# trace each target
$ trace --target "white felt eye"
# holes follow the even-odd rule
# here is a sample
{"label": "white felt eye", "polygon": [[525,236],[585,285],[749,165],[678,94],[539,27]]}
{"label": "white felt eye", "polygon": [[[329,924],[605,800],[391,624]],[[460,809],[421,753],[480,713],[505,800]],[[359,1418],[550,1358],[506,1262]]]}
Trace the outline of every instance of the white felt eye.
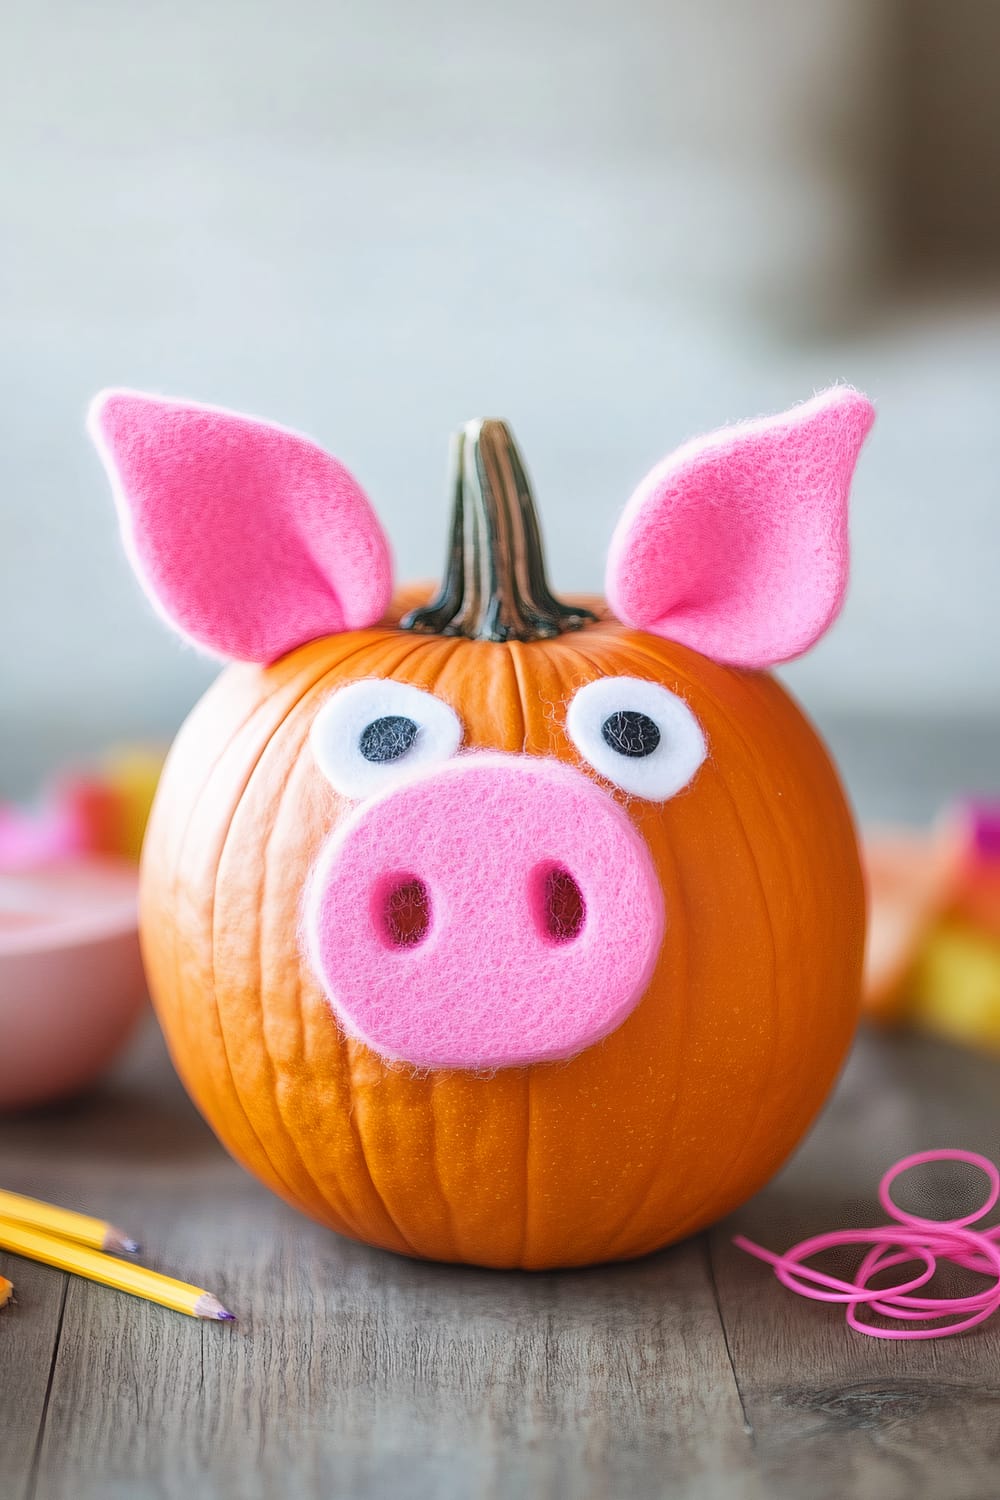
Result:
{"label": "white felt eye", "polygon": [[599,774],[636,796],[655,801],[667,800],[689,783],[708,754],[704,733],[690,708],[680,697],[654,682],[622,677],[600,679],[583,686],[570,702],[566,727],[575,746]]}
{"label": "white felt eye", "polygon": [[336,791],[356,801],[378,792],[397,778],[453,756],[462,740],[462,724],[452,709],[440,699],[412,685],[389,680],[366,680],[350,683],[335,693],[317,714],[310,733],[310,743],[318,765]]}

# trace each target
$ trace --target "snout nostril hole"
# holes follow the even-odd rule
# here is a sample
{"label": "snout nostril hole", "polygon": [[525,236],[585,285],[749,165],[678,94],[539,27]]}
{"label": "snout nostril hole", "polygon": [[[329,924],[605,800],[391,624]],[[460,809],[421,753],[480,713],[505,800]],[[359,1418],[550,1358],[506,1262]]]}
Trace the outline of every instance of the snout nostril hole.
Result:
{"label": "snout nostril hole", "polygon": [[402,948],[414,947],[425,938],[430,927],[431,913],[429,892],[424,882],[418,878],[408,877],[385,886],[381,914],[385,939],[390,946]]}
{"label": "snout nostril hole", "polygon": [[577,883],[568,870],[555,864],[542,871],[540,884],[542,928],[549,940],[558,944],[568,943],[577,938],[583,928],[586,916],[586,908],[583,896]]}

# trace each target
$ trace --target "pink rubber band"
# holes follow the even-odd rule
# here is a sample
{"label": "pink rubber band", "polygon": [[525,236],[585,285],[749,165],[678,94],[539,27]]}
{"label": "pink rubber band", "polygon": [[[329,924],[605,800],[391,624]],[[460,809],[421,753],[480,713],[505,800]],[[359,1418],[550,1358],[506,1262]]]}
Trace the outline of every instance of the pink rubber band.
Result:
{"label": "pink rubber band", "polygon": [[[845,1304],[847,1324],[856,1331],[882,1339],[929,1339],[958,1334],[985,1320],[1000,1308],[1000,1225],[985,1229],[971,1228],[991,1212],[1000,1198],[1000,1172],[992,1161],[976,1153],[958,1149],[942,1149],[913,1154],[900,1160],[881,1178],[878,1194],[880,1203],[895,1223],[866,1229],[836,1229],[801,1241],[783,1255],[770,1251],[739,1234],[732,1243],[772,1266],[781,1285],[811,1300]],[[928,1219],[899,1208],[890,1193],[896,1179],[909,1169],[940,1161],[958,1162],[979,1168],[989,1180],[985,1199],[977,1210],[951,1220]],[[917,1295],[932,1279],[940,1265],[947,1263],[993,1278],[993,1285],[980,1292],[960,1297]],[[804,1264],[822,1252],[851,1245],[869,1245],[850,1282]],[[881,1272],[922,1261],[922,1270],[895,1285],[875,1287],[870,1284]],[[860,1317],[861,1309],[904,1326],[876,1326]],[[918,1328],[904,1325],[917,1321],[938,1325]]]}
{"label": "pink rubber band", "polygon": [[[878,1192],[879,1200],[886,1212],[900,1222],[935,1229],[943,1224],[956,1228],[973,1224],[990,1212],[1000,1197],[1000,1173],[994,1163],[979,1154],[959,1149],[940,1149],[915,1154],[901,1159],[882,1177]],[[890,1189],[894,1181],[906,1171],[936,1161],[953,1161],[974,1166],[985,1172],[990,1184],[986,1200],[980,1208],[961,1218],[947,1221],[924,1219],[900,1209],[892,1200]]]}

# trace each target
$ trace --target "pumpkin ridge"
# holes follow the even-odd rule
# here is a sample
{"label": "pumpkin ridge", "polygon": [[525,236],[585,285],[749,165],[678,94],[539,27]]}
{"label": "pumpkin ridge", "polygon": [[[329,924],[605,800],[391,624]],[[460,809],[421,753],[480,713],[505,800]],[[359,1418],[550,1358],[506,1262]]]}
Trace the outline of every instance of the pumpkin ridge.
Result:
{"label": "pumpkin ridge", "polygon": [[[608,667],[603,654],[607,647],[617,650],[620,637],[584,630],[565,643],[565,650],[577,661],[585,665],[587,672],[577,671],[574,692],[584,682],[592,680],[595,672],[604,673]],[[644,1174],[645,1184],[635,1201],[620,1212],[613,1228],[609,1231],[606,1260],[620,1259],[619,1244],[626,1238],[633,1223],[644,1215],[660,1169],[657,1153],[653,1149],[649,1166]],[[671,943],[676,953],[679,934],[681,948],[679,957],[686,972],[690,963],[690,948],[684,926],[677,921],[679,906],[683,906],[684,896],[679,864],[670,841],[665,841],[666,855],[670,862],[672,881],[671,903],[665,902],[667,913],[663,942],[665,946]],[[623,802],[628,812],[635,803],[642,803],[643,799],[608,788],[608,794]],[[663,855],[660,851],[657,858],[657,870],[662,889],[664,885]],[[686,1010],[689,1004],[686,987],[681,984],[678,988]],[[672,1121],[677,1113],[675,1105],[669,1117]],[[674,995],[668,1003],[674,1004]]]}
{"label": "pumpkin ridge", "polygon": [[[762,910],[767,918],[768,945],[771,952],[771,996],[768,1058],[765,1069],[763,1086],[759,1092],[758,1103],[749,1129],[743,1132],[743,1142],[727,1169],[723,1181],[734,1171],[745,1154],[763,1110],[767,1085],[773,1075],[777,1050],[776,1037],[777,1026],[775,1015],[777,954],[767,890],[754,843],[749,836],[737,800],[724,774],[717,773],[717,784],[732,812],[732,821],[747,852]],[[720,1189],[719,1179],[714,1179],[703,1196],[675,1229],[673,1239],[682,1239],[698,1221],[709,1196]],[[731,716],[718,701],[712,698],[712,706],[734,731],[741,744],[746,748],[746,741]],[[632,1210],[619,1237],[626,1238],[628,1227],[641,1215],[648,1202],[648,1193]],[[747,763],[756,781],[750,756]],[[650,1186],[655,1185],[655,1175]]]}
{"label": "pumpkin ridge", "polygon": [[[271,734],[261,743],[236,795],[218,848],[207,922],[212,979],[211,994],[212,1012],[229,1083],[228,1093],[235,1102],[244,1121],[249,1137],[256,1141],[281,1196],[306,1212],[308,1200],[288,1183],[283,1172],[279,1172],[257,1128],[244,1105],[242,1092],[237,1084],[228,1047],[227,1030],[219,1005],[216,975],[216,910],[219,874],[235,820],[252,780],[275,736]],[[396,638],[396,632],[373,629],[363,643],[358,644],[334,663],[320,660],[318,673],[309,672],[309,679],[285,711],[279,729],[287,722],[310,694],[321,686],[329,676],[342,670],[344,664],[381,643],[378,638],[381,633],[388,639]],[[255,704],[254,709],[240,727],[245,728],[255,716],[288,686],[288,680],[282,676]],[[211,782],[211,776],[194,804],[199,807]],[[239,729],[229,742],[230,748],[239,736]],[[304,649],[308,651],[317,644],[310,641]],[[270,669],[260,674],[270,681]],[[222,760],[221,755],[215,762],[213,774]],[[287,668],[291,657],[281,659]],[[297,1157],[295,1144],[289,1140]]]}
{"label": "pumpkin ridge", "polygon": [[[737,1170],[750,1149],[768,1096],[767,1085],[773,1077],[779,1051],[781,998],[777,978],[778,962],[767,882],[764,878],[755,846],[750,839],[734,793],[727,777],[717,771],[718,782],[730,805],[755,874],[755,884],[760,893],[772,952],[771,977],[772,1004],[769,1009],[772,1020],[764,1086],[760,1089],[753,1119],[734,1158],[729,1162],[721,1181],[714,1180],[707,1193],[677,1226],[673,1237],[678,1240],[696,1228],[706,1203]],[[748,739],[739,717],[701,681],[681,672],[679,677],[720,716],[741,748],[747,773],[753,780],[760,805],[771,829],[777,834],[779,826],[773,814],[770,797],[760,780],[752,743]],[[818,738],[796,702],[769,673],[721,666],[721,671],[738,679],[741,687],[758,699],[766,698],[775,687],[789,703],[793,711],[789,718],[798,730],[801,722],[814,740]],[[657,667],[661,676],[665,663],[655,650],[646,649],[644,642],[629,640],[628,644],[637,654]],[[606,664],[594,660],[587,651],[588,638],[582,633],[571,642],[571,648],[600,669]],[[793,1145],[777,1163],[763,1169],[760,1180],[765,1182],[789,1155]],[[627,1222],[632,1222],[642,1215],[638,1204]],[[787,849],[783,834],[779,843],[784,855]],[[670,661],[671,670],[677,671],[676,663]],[[625,1230],[616,1239],[624,1237]]]}
{"label": "pumpkin ridge", "polygon": [[[675,951],[680,943],[680,966],[686,979],[691,969],[691,949],[687,919],[689,907],[680,863],[669,840],[667,844],[672,875],[672,899],[677,904],[669,906],[664,941],[672,944]],[[609,1242],[609,1258],[619,1259],[618,1247],[623,1240],[627,1241],[635,1223],[644,1217],[660,1174],[661,1162],[654,1152],[646,1175],[646,1182],[635,1202],[621,1214]],[[670,1003],[683,1003],[685,1017],[689,1019],[691,1007],[690,987],[683,983],[678,985],[676,996],[671,996]],[[678,1087],[667,1122],[673,1127],[677,1117],[680,1091]]]}
{"label": "pumpkin ridge", "polygon": [[[497,1265],[512,1266],[521,1264],[516,1242],[523,1233],[523,1209],[526,1187],[526,1157],[520,1141],[526,1136],[527,1120],[522,1101],[524,1068],[513,1068],[487,1077],[458,1070],[442,1070],[448,1081],[440,1090],[449,1107],[443,1130],[438,1132],[446,1139],[451,1120],[464,1117],[468,1123],[464,1132],[459,1130],[452,1158],[459,1171],[452,1171],[450,1186],[446,1188],[449,1206],[463,1204],[465,1194],[477,1201],[477,1213],[456,1241],[466,1258],[479,1259],[485,1226],[481,1176],[484,1168],[468,1168],[476,1159],[495,1163],[501,1154],[503,1168],[518,1180],[515,1187],[506,1176],[501,1187],[503,1231],[492,1230]],[[520,754],[525,751],[525,720],[509,643],[464,643],[449,659],[438,682],[440,694],[460,712],[469,732],[465,746],[473,751],[492,745],[505,753]],[[503,1115],[503,1146],[498,1154],[496,1116]],[[488,710],[488,734],[480,720],[480,707]],[[487,1213],[491,1219],[499,1211],[491,1205]],[[495,1099],[499,1093],[506,1095],[499,1105]],[[516,726],[511,725],[519,708]]]}
{"label": "pumpkin ridge", "polygon": [[[279,681],[263,698],[257,697],[249,711],[239,722],[212,760],[210,769],[190,803],[184,828],[176,846],[170,883],[171,906],[179,907],[180,873],[184,863],[183,855],[198,815],[203,811],[204,800],[227,755],[255,718],[287,684]],[[225,1046],[225,1037],[213,982],[212,993],[212,1010],[215,1017],[215,1027],[226,1063],[229,1098],[235,1098],[250,1137],[257,1140],[257,1135],[247,1115],[236,1087]],[[182,993],[186,987],[179,958],[179,927],[174,923],[169,925],[172,987]],[[187,1053],[197,1055],[199,1046],[191,1047],[192,1033],[187,1023],[188,1007],[183,1004],[171,1006],[171,1027],[177,1025],[184,1038]],[[211,908],[214,912],[215,886],[218,876],[218,864],[241,799],[249,782],[249,773],[232,807],[219,850],[214,872]],[[197,1087],[191,1090],[200,1098],[204,1087],[204,1073],[200,1073]],[[210,1100],[220,1102],[213,1083],[207,1092]],[[214,973],[214,941],[209,923],[208,940],[213,956],[213,977]],[[168,1033],[168,1051],[174,1056]],[[281,1182],[276,1173],[273,1180]],[[218,678],[214,686],[222,684]]]}
{"label": "pumpkin ridge", "polygon": [[[327,1002],[328,1021],[337,1037],[336,1054],[346,1072],[347,1092],[351,1102],[348,1123],[358,1162],[367,1179],[374,1199],[403,1246],[403,1253],[420,1259],[420,1253],[409,1234],[405,1232],[386,1194],[373,1173],[363,1130],[357,1118],[357,1097],[360,1090],[357,1062],[360,1054],[367,1059],[375,1056],[364,1044],[353,1040],[344,1032]],[[393,670],[439,644],[437,640],[416,637],[412,641],[412,648],[393,661]],[[387,633],[387,644],[401,642],[401,631],[392,627]],[[338,664],[324,674],[324,685],[327,676],[334,676],[338,682],[342,675]],[[383,1074],[391,1071],[379,1060]],[[454,649],[446,654],[445,661],[454,653]],[[460,642],[451,643],[456,649]]]}
{"label": "pumpkin ridge", "polygon": [[[198,806],[221,761],[254,715],[256,704],[224,742],[214,757],[199,789],[191,801],[183,828],[179,834],[171,872],[170,887],[171,903],[176,909],[179,887],[179,872],[183,862],[182,856]],[[180,986],[179,937],[177,925],[173,923],[169,928],[170,967],[172,981],[175,986]],[[191,1053],[191,1032],[187,1022],[188,1013],[186,1005],[177,1008],[178,1028],[183,1035],[185,1052]],[[170,1055],[174,1057],[174,1050],[170,1043],[169,1035],[165,1037]]]}
{"label": "pumpkin ridge", "polygon": [[[725,1183],[737,1170],[757,1132],[776,1064],[780,1031],[780,987],[777,982],[778,958],[771,904],[755,844],[748,833],[734,793],[725,775],[719,774],[720,785],[733,810],[733,817],[746,847],[765,915],[771,958],[770,972],[769,1043],[762,1085],[758,1091],[757,1102],[749,1128],[743,1131],[742,1142],[720,1180],[715,1180],[676,1231],[675,1239],[684,1237],[699,1220],[712,1193],[721,1193]],[[762,798],[769,821],[774,826],[767,798]],[[746,746],[745,738],[736,725],[736,734],[742,745]],[[755,783],[757,779],[750,756],[747,760]]]}
{"label": "pumpkin ridge", "polygon": [[[272,734],[260,745],[246,774],[227,821],[216,859],[208,918],[210,943],[212,983],[212,1007],[222,1044],[222,1052],[232,1095],[236,1100],[251,1135],[256,1141],[275,1178],[282,1186],[282,1196],[291,1197],[296,1206],[304,1208],[303,1196],[286,1182],[286,1175],[276,1167],[271,1153],[246,1109],[233,1069],[226,1029],[219,1003],[216,951],[217,931],[218,882],[226,850],[238,812],[248,791],[254,774],[276,737]],[[282,720],[284,724],[323,677],[325,671],[298,695]],[[259,922],[257,936],[258,993],[260,989]],[[261,1025],[262,1053],[268,1056]],[[293,1143],[292,1148],[298,1158],[298,1153]],[[263,996],[258,1003],[263,1004]]]}
{"label": "pumpkin ridge", "polygon": [[[634,1225],[644,1217],[659,1177],[660,1163],[654,1158],[646,1175],[646,1184],[637,1200],[629,1207],[613,1232],[609,1245],[609,1259],[634,1257],[636,1251],[620,1251],[621,1241],[626,1241]],[[682,921],[676,920],[674,910],[669,910],[664,941],[676,942],[678,933],[683,944],[684,972],[690,971],[691,953],[687,915],[688,901],[680,863],[671,843],[667,841],[675,887],[681,910],[676,916],[686,918]],[[607,663],[597,658],[605,643],[603,639],[596,641],[586,633],[582,632],[566,645],[593,669],[604,671]],[[636,655],[652,663],[659,670],[654,680],[662,679],[665,662],[652,651],[643,650],[641,644],[629,638],[627,643],[630,650],[635,647]],[[682,683],[701,692],[702,685],[680,673]],[[689,988],[683,984],[680,988],[686,1011],[690,1012]],[[678,1087],[676,1103],[669,1117],[674,1120],[680,1111],[681,1087]],[[746,835],[732,797],[726,795],[745,839]],[[730,716],[714,698],[713,705],[728,723]],[[644,799],[628,797],[629,804]],[[680,1231],[672,1237],[675,1241],[683,1236]],[[670,671],[676,671],[676,663],[670,662]],[[623,643],[619,638],[614,645],[619,646]],[[596,655],[588,647],[596,648]],[[657,1248],[660,1242],[648,1248]]]}
{"label": "pumpkin ridge", "polygon": [[[776,1067],[782,1028],[782,987],[779,982],[778,954],[774,939],[775,925],[771,918],[773,909],[768,881],[764,878],[755,844],[746,836],[745,825],[737,813],[768,917],[768,927],[773,953],[771,973],[772,1004],[769,1011],[773,1019],[768,1062],[751,1127],[745,1132],[741,1146],[716,1188],[722,1194],[726,1183],[737,1171],[755,1137]],[[753,750],[740,723],[737,719],[733,724],[734,733],[744,750],[747,770],[754,783],[760,806],[782,852],[782,864],[787,874],[787,846],[772,807],[772,796],[762,783]],[[764,684],[785,691],[768,672],[741,672],[741,682],[749,688],[752,695],[764,696]],[[704,1212],[705,1198],[681,1226],[680,1235]],[[720,780],[735,810],[737,806],[736,796],[725,775],[720,775]],[[763,1181],[782,1165],[780,1160],[760,1176]],[[718,700],[709,692],[709,696],[718,707]]]}
{"label": "pumpkin ridge", "polygon": [[[534,1070],[530,1068],[525,1071],[524,1086],[524,1118],[525,1122],[524,1179],[522,1223],[519,1252],[519,1264],[523,1267],[527,1263],[531,1234],[531,1200],[530,1187],[532,1179],[531,1163],[532,1157],[532,1132],[534,1108],[532,1085]],[[522,750],[526,747],[528,728],[528,710],[524,676],[525,664],[522,659],[522,642],[510,642],[509,653],[513,671],[522,729]]]}
{"label": "pumpkin ridge", "polygon": [[[219,1005],[216,971],[216,914],[218,899],[218,881],[224,853],[240,803],[249,784],[252,767],[238,798],[230,813],[219,849],[219,855],[216,861],[208,914],[209,946],[212,979],[211,994],[212,1010],[222,1045],[221,1049],[232,1096],[235,1100],[251,1135],[256,1141],[274,1179],[282,1185],[283,1197],[287,1189],[284,1173],[278,1171],[270,1152],[244,1106],[241,1092],[237,1086],[230,1055],[225,1026]],[[270,740],[260,747],[253,766],[258,764]],[[297,1193],[294,1200],[297,1206],[302,1206]]]}
{"label": "pumpkin ridge", "polygon": [[[267,1071],[277,1116],[287,1142],[307,1179],[315,1180],[315,1176],[296,1144],[282,1101],[282,1091],[276,1086],[280,1069],[268,1042],[263,999],[261,1005],[260,1030],[262,1055],[267,1061]],[[276,800],[270,811],[270,822],[260,854],[259,867],[261,871],[259,894],[256,909],[262,912],[266,909],[266,898],[269,864],[267,854],[281,815],[282,809],[296,762],[289,767]],[[294,977],[294,1010],[297,1022],[300,1053],[305,1054],[305,1030],[303,1022],[304,993],[300,965],[289,965]],[[338,1202],[330,1206],[350,1233],[362,1240],[364,1233],[363,1227],[343,1202],[343,1193],[337,1193]],[[256,946],[257,990],[261,997],[265,995],[263,966],[264,930],[261,924],[259,941]],[[298,702],[296,708],[303,706],[311,693],[321,693],[330,671],[325,671]],[[298,745],[299,753],[308,739],[308,724],[299,735]],[[283,723],[282,728],[292,720],[290,714]],[[274,744],[275,736],[268,741],[268,746]],[[324,1189],[324,1202],[329,1203]]]}
{"label": "pumpkin ridge", "polygon": [[[349,1037],[343,1032],[331,1010],[329,1019],[342,1038],[340,1050],[346,1062],[352,1101],[349,1127],[360,1154],[363,1166],[376,1198],[409,1254],[415,1258],[421,1258],[421,1252],[413,1241],[412,1233],[403,1230],[398,1205],[390,1205],[391,1193],[387,1186],[381,1186],[371,1166],[363,1125],[359,1122],[356,1105],[359,1096],[367,1092],[359,1077],[359,1061],[364,1057],[366,1067],[373,1062],[381,1071],[382,1077],[387,1083],[405,1073],[404,1069],[386,1063],[365,1044]],[[408,636],[396,629],[393,633],[395,639],[413,645],[396,663],[396,667],[433,651],[438,659],[437,671],[429,679],[438,683],[448,664],[462,648],[462,639],[422,635]],[[441,1198],[446,1218],[451,1216],[451,1208],[442,1192]]]}
{"label": "pumpkin ridge", "polygon": [[[775,948],[772,970],[773,1002],[770,1011],[775,1021],[770,1029],[771,1041],[764,1086],[759,1092],[752,1126],[744,1135],[742,1143],[720,1182],[713,1183],[713,1190],[722,1193],[725,1184],[735,1173],[753,1143],[759,1121],[768,1098],[769,1086],[774,1075],[781,1034],[781,987],[778,983],[777,952]],[[736,813],[747,846],[768,917],[768,930],[773,945],[775,925],[770,920],[772,908],[768,892],[769,883],[764,879],[756,849],[746,835],[744,822]],[[746,756],[746,764],[759,796],[759,801],[770,826],[777,835],[779,827],[771,806],[772,799],[762,784],[751,753]],[[754,693],[762,696],[765,683],[784,694],[784,688],[768,673],[736,669]],[[769,1179],[788,1157],[802,1138],[801,1133],[795,1142],[779,1160],[766,1162],[759,1172],[759,1185]],[[678,1238],[691,1233],[705,1207],[707,1196],[681,1223],[677,1231]],[[815,736],[805,716],[791,698],[796,714],[791,716],[797,730],[800,722]],[[738,720],[733,723],[734,732],[744,749],[751,748]],[[719,780],[735,810],[736,798],[727,778],[723,776]],[[785,865],[786,844],[783,836],[778,841]],[[732,1207],[746,1196],[741,1187]],[[813,1111],[806,1128],[823,1103],[822,1098]],[[718,707],[718,700],[713,699],[714,706]]]}
{"label": "pumpkin ridge", "polygon": [[[755,844],[750,838],[738,807],[736,796],[726,775],[720,770],[719,781],[731,805],[752,865],[766,915],[772,958],[771,969],[770,1042],[768,1058],[755,1112],[749,1129],[744,1132],[742,1143],[721,1181],[712,1185],[715,1190],[721,1192],[725,1183],[737,1170],[756,1134],[776,1064],[781,1026],[781,988],[778,982],[778,959],[768,882],[764,878]],[[771,809],[771,800],[761,782],[751,746],[739,722],[726,713],[727,720],[744,752],[744,762],[756,788],[761,806],[770,827],[777,833],[778,826]],[[677,1237],[683,1236],[687,1225],[695,1223],[703,1212],[707,1198],[707,1194],[682,1224]],[[722,713],[722,706],[709,689],[706,695],[718,711]]]}
{"label": "pumpkin ridge", "polygon": [[[526,1199],[528,1214],[519,1264],[529,1269],[561,1262],[559,1216],[577,1225],[577,1238],[590,1248],[573,1257],[573,1263],[608,1259],[601,1201],[594,1201],[594,1213],[578,1193],[571,1192],[564,1200],[564,1184],[552,1169],[552,1155],[562,1130],[572,1128],[565,1114],[575,1098],[583,1102],[592,1081],[588,1077],[588,1056],[591,1063],[613,1039],[605,1038],[604,1042],[561,1062],[550,1062],[532,1069],[526,1084],[531,1120],[530,1150],[522,1155],[528,1165]],[[580,634],[545,649],[533,643],[511,651],[519,667],[519,691],[526,727],[525,747],[547,753],[568,761],[573,753],[564,722],[565,705],[581,685],[595,676],[592,662],[579,652]],[[543,1215],[531,1211],[534,1201],[546,1203]],[[568,1092],[561,1081],[571,1079]],[[544,662],[544,673],[537,669]]]}
{"label": "pumpkin ridge", "polygon": [[[452,1245],[459,1254],[460,1239],[450,1196],[446,1188],[439,1160],[439,1139],[440,1133],[438,1117],[441,1109],[441,1101],[437,1096],[445,1091],[448,1084],[447,1070],[436,1075],[430,1074],[431,1103],[428,1112],[430,1139],[429,1163]],[[432,692],[439,688],[447,670],[462,648],[462,637],[450,638],[451,651],[437,651],[436,670],[425,678],[427,691]],[[424,638],[421,643],[425,648],[432,642],[439,647],[445,638]],[[463,720],[463,734],[466,727]],[[392,1221],[397,1222],[395,1214]]]}

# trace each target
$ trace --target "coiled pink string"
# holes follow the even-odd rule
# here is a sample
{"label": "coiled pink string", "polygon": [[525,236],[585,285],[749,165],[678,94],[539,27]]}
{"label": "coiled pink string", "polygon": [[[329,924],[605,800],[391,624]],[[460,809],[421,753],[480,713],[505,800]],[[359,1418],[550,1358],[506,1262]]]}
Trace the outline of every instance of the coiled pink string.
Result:
{"label": "coiled pink string", "polygon": [[[1000,1197],[1000,1171],[988,1158],[970,1151],[941,1149],[917,1153],[901,1159],[884,1175],[879,1186],[879,1201],[895,1223],[869,1229],[838,1229],[803,1240],[781,1256],[738,1234],[732,1243],[773,1266],[778,1280],[787,1288],[813,1300],[845,1304],[848,1326],[874,1337],[892,1339],[930,1339],[958,1334],[985,1320],[1000,1307],[1000,1226],[978,1230],[971,1227],[990,1213]],[[892,1201],[891,1188],[897,1178],[910,1169],[938,1161],[959,1162],[977,1167],[985,1174],[989,1185],[984,1203],[971,1214],[951,1220],[926,1219],[902,1210]],[[948,1263],[993,1278],[993,1285],[981,1292],[963,1297],[916,1295],[931,1280],[941,1263]],[[823,1251],[855,1244],[870,1244],[851,1283],[804,1264]],[[879,1272],[913,1262],[923,1262],[918,1274],[891,1286],[871,1287],[871,1282]],[[889,1320],[935,1322],[933,1327],[880,1327],[863,1320],[859,1311],[865,1307]]]}

